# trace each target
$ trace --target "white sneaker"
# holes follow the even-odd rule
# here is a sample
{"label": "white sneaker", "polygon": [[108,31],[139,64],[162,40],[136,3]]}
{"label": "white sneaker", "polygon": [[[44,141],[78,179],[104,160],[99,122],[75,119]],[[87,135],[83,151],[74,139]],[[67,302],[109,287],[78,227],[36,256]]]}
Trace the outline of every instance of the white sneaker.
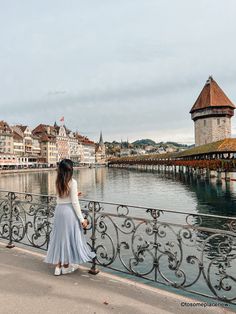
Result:
{"label": "white sneaker", "polygon": [[54,275],[57,276],[61,275],[62,273],[62,268],[57,266],[55,268]]}
{"label": "white sneaker", "polygon": [[77,269],[78,269],[78,265],[76,268],[75,264],[74,266],[70,265],[66,268],[67,267],[62,267],[62,274],[68,274],[73,272]]}

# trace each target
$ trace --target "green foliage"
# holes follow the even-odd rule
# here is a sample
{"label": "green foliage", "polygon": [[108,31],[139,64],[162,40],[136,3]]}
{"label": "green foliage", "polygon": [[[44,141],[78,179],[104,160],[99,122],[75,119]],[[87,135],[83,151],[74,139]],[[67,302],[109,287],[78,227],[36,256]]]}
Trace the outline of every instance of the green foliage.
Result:
{"label": "green foliage", "polygon": [[139,146],[145,145],[145,146],[149,145],[154,146],[156,145],[156,142],[150,139],[143,139],[139,140],[134,141],[136,142],[131,143],[136,146],[136,145]]}

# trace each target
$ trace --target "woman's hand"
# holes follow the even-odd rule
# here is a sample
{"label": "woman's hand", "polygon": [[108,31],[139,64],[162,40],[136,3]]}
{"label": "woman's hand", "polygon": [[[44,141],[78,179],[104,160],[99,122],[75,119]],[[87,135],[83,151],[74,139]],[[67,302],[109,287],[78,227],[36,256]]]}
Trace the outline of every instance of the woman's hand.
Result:
{"label": "woman's hand", "polygon": [[82,223],[82,227],[85,229],[88,225],[88,220],[86,218]]}

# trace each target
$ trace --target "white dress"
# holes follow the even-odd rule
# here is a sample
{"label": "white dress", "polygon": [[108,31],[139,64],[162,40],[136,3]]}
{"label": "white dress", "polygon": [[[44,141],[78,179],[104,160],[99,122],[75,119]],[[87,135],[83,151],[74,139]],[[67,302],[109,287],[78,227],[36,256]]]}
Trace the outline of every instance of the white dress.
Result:
{"label": "white dress", "polygon": [[56,264],[60,263],[65,264],[69,263],[78,264],[90,261],[97,255],[93,252],[92,252],[86,241],[81,224],[84,220],[79,203],[78,196],[77,183],[75,179],[72,179],[70,183],[70,191],[68,197],[61,198],[57,195],[57,205],[55,209],[55,213],[54,222],[52,230],[50,237],[49,245],[45,262],[52,264]]}

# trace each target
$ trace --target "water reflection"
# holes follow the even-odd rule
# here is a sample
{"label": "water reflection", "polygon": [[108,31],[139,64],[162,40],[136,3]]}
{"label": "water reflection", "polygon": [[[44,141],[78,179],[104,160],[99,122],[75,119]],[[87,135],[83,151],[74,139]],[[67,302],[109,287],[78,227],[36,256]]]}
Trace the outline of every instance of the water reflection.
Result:
{"label": "water reflection", "polygon": [[[201,213],[206,214],[215,214],[220,215],[235,216],[236,200],[236,182],[222,182],[222,185],[217,184],[215,179],[207,180],[188,174],[181,174],[149,172],[144,171],[119,169],[100,168],[98,169],[83,169],[75,171],[74,177],[79,181],[79,188],[83,193],[83,197],[111,202],[124,203],[168,209]],[[15,191],[30,192],[42,194],[55,194],[55,186],[56,170],[47,172],[27,173],[0,175],[0,188]]]}
{"label": "water reflection", "polygon": [[223,180],[221,184],[217,184],[216,179],[206,180],[202,178],[198,178],[192,175],[183,174],[179,175],[177,179],[189,189],[187,190],[194,192],[197,197],[198,203],[196,208],[197,212],[205,214],[211,213],[212,214],[221,215],[234,216],[236,212],[235,210],[236,200],[236,186],[234,182],[224,182]]}

